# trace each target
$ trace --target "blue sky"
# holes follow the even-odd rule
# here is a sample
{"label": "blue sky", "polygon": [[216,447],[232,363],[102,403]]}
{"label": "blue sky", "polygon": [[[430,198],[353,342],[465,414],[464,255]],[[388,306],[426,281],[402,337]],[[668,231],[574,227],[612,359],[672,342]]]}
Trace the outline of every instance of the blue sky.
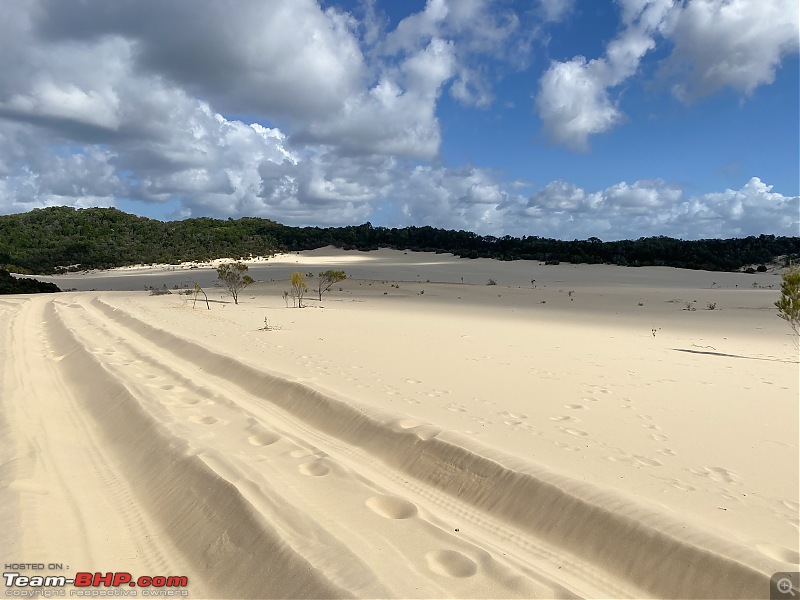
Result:
{"label": "blue sky", "polygon": [[690,239],[761,234],[800,235],[798,7],[796,0],[437,0],[398,2],[379,0],[244,0],[236,3],[142,0],[63,2],[56,0],[24,0],[8,6],[0,34],[0,213],[15,213],[51,205],[108,206],[155,218],[261,216],[292,225],[429,225],[503,235],[617,239],[661,234]]}

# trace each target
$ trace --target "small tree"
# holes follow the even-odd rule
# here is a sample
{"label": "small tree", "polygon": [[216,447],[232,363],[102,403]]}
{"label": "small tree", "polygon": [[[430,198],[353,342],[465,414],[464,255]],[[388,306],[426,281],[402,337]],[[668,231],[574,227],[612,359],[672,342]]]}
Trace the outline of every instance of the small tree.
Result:
{"label": "small tree", "polygon": [[800,346],[798,339],[800,336],[800,268],[792,264],[788,270],[782,274],[781,293],[780,299],[774,303],[778,311],[777,316],[785,320],[792,329],[794,336],[794,342],[796,346]]}
{"label": "small tree", "polygon": [[319,282],[318,286],[319,300],[321,302],[323,293],[329,291],[334,284],[346,279],[346,275],[344,271],[329,270],[324,272],[319,273]]}
{"label": "small tree", "polygon": [[197,282],[193,282],[194,284],[194,298],[193,309],[195,308],[197,299],[199,294],[202,293],[205,298],[205,301],[207,305],[208,310],[210,310],[209,302],[207,296],[205,292],[202,288]]}
{"label": "small tree", "polygon": [[300,272],[292,272],[291,276],[292,294],[297,303],[296,308],[303,308],[302,299],[308,288],[305,282],[304,274]]}
{"label": "small tree", "polygon": [[229,294],[233,297],[235,304],[238,304],[238,296],[241,290],[254,283],[256,281],[247,274],[248,268],[246,264],[239,262],[222,264],[216,269],[219,279],[227,289]]}

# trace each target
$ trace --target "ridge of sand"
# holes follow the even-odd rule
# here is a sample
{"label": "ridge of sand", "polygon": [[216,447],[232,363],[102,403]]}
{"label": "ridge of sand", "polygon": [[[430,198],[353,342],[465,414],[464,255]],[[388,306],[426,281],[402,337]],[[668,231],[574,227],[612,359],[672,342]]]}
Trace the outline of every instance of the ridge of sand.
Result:
{"label": "ridge of sand", "polygon": [[[4,391],[0,430],[9,442],[0,449],[4,541],[14,556],[30,560],[59,551],[73,567],[189,574],[193,597],[631,597],[748,597],[765,595],[772,571],[789,570],[798,557],[784,529],[797,510],[791,481],[779,481],[768,463],[757,474],[728,439],[727,428],[757,461],[781,459],[790,474],[797,427],[778,389],[796,367],[786,363],[769,322],[751,309],[721,314],[724,319],[740,318],[738,338],[713,312],[676,314],[693,320],[692,347],[676,326],[675,311],[659,316],[668,331],[636,338],[642,364],[625,363],[637,372],[636,387],[620,381],[614,355],[625,352],[629,331],[564,312],[576,304],[565,296],[560,311],[521,306],[522,291],[425,284],[425,297],[403,282],[403,296],[388,284],[349,281],[350,291],[326,300],[327,309],[285,310],[276,285],[252,291],[244,306],[193,310],[185,297],[120,294],[76,294],[3,300],[0,309],[6,339],[0,348]],[[728,401],[731,415],[717,431],[705,426],[705,408],[698,402],[692,428],[706,437],[698,450],[676,428],[688,414],[676,391],[695,393],[694,385],[668,383],[683,373],[700,374]],[[730,390],[757,374],[765,380],[759,400],[774,407],[770,433],[761,433],[746,393]],[[585,379],[601,384],[581,400],[568,386],[572,367],[556,366],[551,356],[579,348]],[[647,388],[647,363],[654,355],[675,370],[660,377],[668,401]],[[746,499],[724,501],[733,516],[753,518],[762,529],[708,511],[703,504],[745,492]],[[518,345],[534,322],[539,338],[531,375],[520,369],[531,350]],[[651,436],[667,437],[675,455],[646,463]],[[615,428],[619,455],[603,439],[603,429],[628,414]],[[266,314],[281,330],[258,332],[253,324]],[[753,433],[746,439],[733,414],[748,415]],[[576,420],[546,418],[554,398],[564,415]],[[614,409],[609,400],[636,391],[640,395]],[[694,484],[694,492],[660,483],[669,479]],[[529,399],[502,397],[512,390],[534,393]],[[559,445],[573,439],[587,448],[578,452]],[[455,294],[472,296],[473,304],[457,306]],[[496,406],[478,403],[494,389]],[[637,330],[644,323],[638,315],[625,323]],[[582,460],[594,473],[581,482]],[[509,305],[488,306],[501,293]],[[760,435],[782,443],[764,447]]]}

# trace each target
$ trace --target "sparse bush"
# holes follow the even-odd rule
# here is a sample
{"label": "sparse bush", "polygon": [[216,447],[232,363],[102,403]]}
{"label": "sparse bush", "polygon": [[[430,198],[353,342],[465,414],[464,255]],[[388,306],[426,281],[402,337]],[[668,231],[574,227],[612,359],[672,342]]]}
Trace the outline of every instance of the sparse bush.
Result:
{"label": "sparse bush", "polygon": [[707,306],[707,310],[715,310],[716,308],[716,303],[708,303]]}
{"label": "sparse bush", "polygon": [[261,331],[268,331],[279,330],[282,328],[279,326],[274,326],[269,325],[267,316],[264,319],[264,327],[258,329]]}
{"label": "sparse bush", "polygon": [[193,290],[187,290],[187,292],[195,294],[194,295],[193,310],[196,306],[197,296],[201,293],[204,295],[205,301],[207,305],[207,309],[210,310],[210,305],[207,296],[205,292],[202,288],[197,282],[193,282],[194,286]]}
{"label": "sparse bush", "polygon": [[486,284],[488,286],[493,286],[497,285],[497,281],[495,279],[491,278],[489,278]]}
{"label": "sparse bush", "polygon": [[253,278],[246,274],[248,270],[248,266],[241,262],[221,264],[217,269],[218,278],[227,289],[229,294],[233,297],[235,305],[238,301],[239,294],[242,290],[255,282]]}
{"label": "sparse bush", "polygon": [[302,301],[304,295],[308,288],[307,287],[303,273],[299,272],[293,272],[291,275],[292,295],[297,308],[303,308]]}
{"label": "sparse bush", "polygon": [[155,296],[166,295],[171,294],[171,291],[167,288],[165,283],[161,288],[156,288],[152,286],[145,286],[149,291],[151,296]]}
{"label": "sparse bush", "polygon": [[692,303],[687,303],[684,309],[682,310],[689,311],[693,311],[697,310],[690,304]]}
{"label": "sparse bush", "polygon": [[329,270],[324,272],[319,273],[319,282],[318,287],[319,301],[322,301],[322,293],[329,291],[333,284],[345,280],[347,276],[344,271]]}
{"label": "sparse bush", "polygon": [[800,269],[792,264],[787,272],[782,273],[781,292],[781,296],[774,304],[778,310],[777,316],[787,322],[791,328],[794,335],[793,339],[796,346],[800,346],[800,342],[798,339],[800,336]]}

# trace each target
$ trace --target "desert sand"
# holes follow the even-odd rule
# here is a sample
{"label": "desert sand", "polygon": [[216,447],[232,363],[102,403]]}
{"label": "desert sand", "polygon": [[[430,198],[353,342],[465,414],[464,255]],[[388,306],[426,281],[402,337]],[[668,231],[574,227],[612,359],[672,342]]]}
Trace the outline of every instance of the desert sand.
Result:
{"label": "desert sand", "polygon": [[[43,574],[72,574],[78,571],[187,576],[191,598],[341,597],[466,598],[768,597],[772,573],[798,570],[798,355],[786,323],[775,317],[780,277],[670,269],[504,262],[400,251],[346,252],[329,248],[257,261],[250,270],[258,282],[243,292],[237,306],[216,286],[210,265],[159,266],[47,278],[66,288],[95,291],[0,298],[2,402],[0,410],[0,535],[5,563],[61,564]],[[302,310],[284,302],[290,271],[316,272],[343,268],[349,276],[319,300],[312,289]],[[206,287],[211,307],[184,294],[150,296],[142,287],[180,287],[196,280]]]}

